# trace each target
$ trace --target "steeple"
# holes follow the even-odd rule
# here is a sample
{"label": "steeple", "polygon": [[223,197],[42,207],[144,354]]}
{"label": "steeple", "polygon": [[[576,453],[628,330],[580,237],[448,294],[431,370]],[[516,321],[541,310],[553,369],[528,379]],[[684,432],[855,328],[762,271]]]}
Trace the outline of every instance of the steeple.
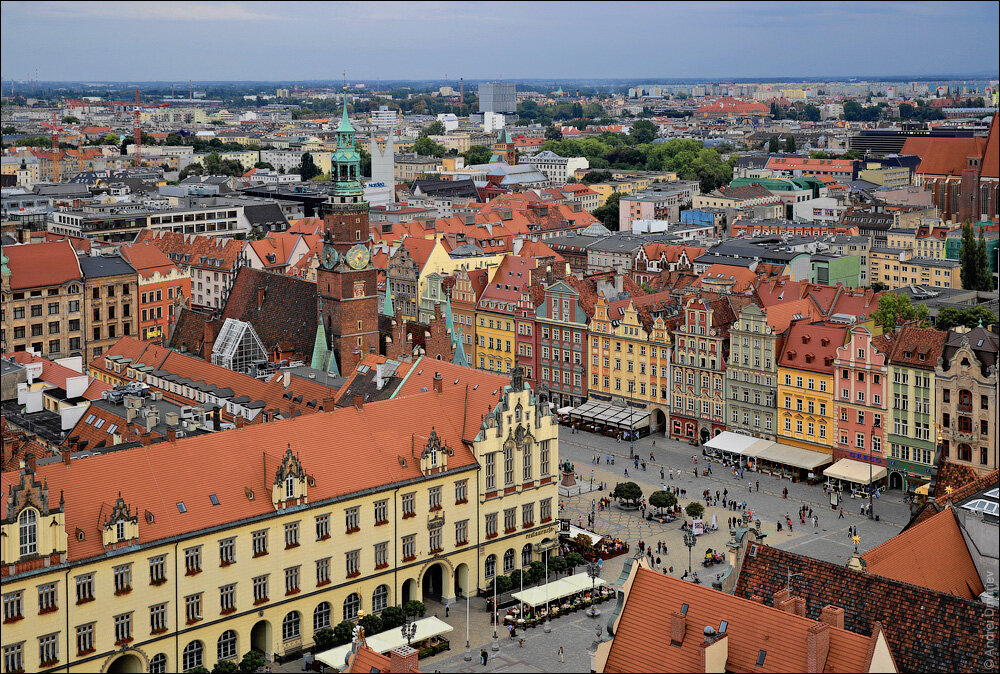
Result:
{"label": "steeple", "polygon": [[331,180],[333,184],[330,193],[329,204],[358,204],[363,201],[363,193],[360,177],[360,155],[355,147],[355,131],[349,120],[347,105],[347,88],[346,83],[343,89],[343,111],[341,121],[336,130],[336,140],[337,146],[331,156]]}
{"label": "steeple", "polygon": [[394,308],[391,295],[391,290],[387,281],[386,286],[385,297],[382,309],[380,314],[390,317],[395,317]]}

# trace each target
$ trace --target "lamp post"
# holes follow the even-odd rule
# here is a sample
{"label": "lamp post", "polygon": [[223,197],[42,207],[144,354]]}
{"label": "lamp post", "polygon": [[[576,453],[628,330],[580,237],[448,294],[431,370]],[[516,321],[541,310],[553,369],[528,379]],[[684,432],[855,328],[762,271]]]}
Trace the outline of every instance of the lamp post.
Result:
{"label": "lamp post", "polygon": [[467,590],[466,592],[466,642],[464,658],[463,659],[467,662],[472,661],[472,656],[470,646],[470,596]]}
{"label": "lamp post", "polygon": [[874,519],[873,504],[873,493],[874,487],[872,483],[873,479],[874,442],[876,430],[880,429],[880,419],[876,416],[870,433],[871,439],[871,445],[869,453],[869,467],[870,471],[869,480],[869,502],[868,519]]}
{"label": "lamp post", "polygon": [[408,647],[416,633],[416,625],[409,614],[404,614],[404,622],[401,628],[401,635],[406,639]]}
{"label": "lamp post", "polygon": [[596,578],[599,577],[600,571],[600,566],[596,561],[587,563],[587,574],[592,580],[591,606],[588,613],[592,618],[596,618],[600,613],[596,607],[595,592],[595,588]]}
{"label": "lamp post", "polygon": [[543,629],[545,633],[551,633],[549,600],[548,593],[548,569],[547,565],[548,561],[548,552],[546,549],[543,553],[545,564],[545,585],[546,607],[545,623]]}
{"label": "lamp post", "polygon": [[499,646],[497,630],[498,615],[497,596],[497,581],[498,579],[496,566],[494,567],[493,588],[493,609],[494,615],[491,651],[499,651],[500,647]]}
{"label": "lamp post", "polygon": [[633,423],[634,407],[631,403],[631,398],[635,391],[635,379],[629,379],[630,388],[629,393],[630,394],[629,409],[630,407],[629,422],[630,452],[630,459],[635,459],[634,448],[634,430]]}
{"label": "lamp post", "polygon": [[684,534],[683,540],[684,544],[689,550],[689,567],[688,571],[689,575],[693,573],[692,566],[692,550],[697,541],[697,537],[691,532],[689,531]]}

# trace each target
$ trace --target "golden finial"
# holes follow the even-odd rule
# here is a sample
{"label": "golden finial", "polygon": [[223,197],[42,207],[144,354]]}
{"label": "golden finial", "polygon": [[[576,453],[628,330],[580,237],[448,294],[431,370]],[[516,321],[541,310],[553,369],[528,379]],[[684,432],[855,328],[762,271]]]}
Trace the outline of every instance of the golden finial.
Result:
{"label": "golden finial", "polygon": [[860,542],[860,538],[858,535],[854,535],[852,538],[853,543],[857,546]]}

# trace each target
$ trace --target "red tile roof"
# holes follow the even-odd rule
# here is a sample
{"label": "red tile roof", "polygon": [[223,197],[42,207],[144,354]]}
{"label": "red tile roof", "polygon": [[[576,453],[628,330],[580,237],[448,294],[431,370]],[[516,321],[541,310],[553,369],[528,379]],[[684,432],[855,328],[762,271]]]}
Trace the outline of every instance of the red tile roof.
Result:
{"label": "red tile roof", "polygon": [[[3,358],[13,357],[16,362],[23,365],[31,363],[42,363],[42,374],[36,379],[52,384],[61,389],[66,389],[66,379],[70,377],[89,376],[85,373],[79,372],[45,358],[23,351],[10,354],[4,354]],[[104,390],[109,390],[111,386],[95,379],[90,382],[82,397],[88,400],[100,399]]]}
{"label": "red tile roof", "polygon": [[[256,517],[273,516],[274,510],[270,497],[274,472],[287,450],[292,450],[315,483],[309,489],[310,503],[421,478],[419,461],[410,460],[412,446],[425,444],[432,430],[455,453],[449,457],[449,470],[477,464],[467,444],[461,440],[465,418],[455,412],[466,407],[465,387],[445,384],[442,393],[430,392],[365,405],[363,409],[351,407],[262,424],[109,453],[77,460],[68,466],[61,462],[37,466],[36,479],[47,481],[51,493],[64,493],[67,531],[84,530],[85,540],[69,535],[69,561],[104,555],[99,528],[101,514],[120,494],[127,503],[154,516],[152,525],[140,519],[140,541],[144,544]],[[16,472],[2,474],[2,488],[5,493],[20,480]],[[106,481],[106,475],[129,475],[129,480]],[[208,495],[216,494],[221,505],[213,507]],[[246,498],[247,487],[258,496],[252,502]],[[184,502],[187,512],[179,513],[176,503]],[[7,500],[3,500],[3,517],[7,518]],[[330,437],[338,437],[338,443],[328,443]]]}
{"label": "red tile roof", "polygon": [[[216,271],[230,271],[235,265],[246,242],[234,239],[170,232],[159,230],[141,229],[135,240],[136,244],[150,243],[168,255],[190,255],[188,261],[179,263],[188,266],[210,268]],[[221,260],[221,264],[207,264],[207,259]]]}
{"label": "red tile roof", "polygon": [[[604,672],[705,672],[702,650],[705,639],[704,627],[711,626],[718,630],[722,621],[729,622],[726,629],[728,656],[724,666],[726,672],[809,672],[808,638],[810,629],[820,624],[815,620],[665,575],[644,567],[637,570],[617,627]],[[829,635],[829,651],[823,672],[860,672],[868,670],[873,639],[831,626],[827,631]],[[684,618],[685,630],[678,646],[672,639],[672,622],[686,604],[687,608]],[[757,665],[760,651],[765,652],[763,665]]]}
{"label": "red tile roof", "polygon": [[167,275],[175,270],[179,271],[179,267],[158,248],[147,241],[145,244],[136,244],[119,247],[123,258],[133,266],[142,278],[149,279],[156,273]]}
{"label": "red tile roof", "polygon": [[922,159],[916,173],[928,175],[943,175],[960,176],[968,164],[968,157],[973,156],[982,158],[987,138],[946,138],[912,137],[906,139],[900,154],[907,155],[917,155]]}
{"label": "red tile roof", "polygon": [[73,280],[82,280],[82,274],[77,255],[72,245],[67,241],[3,246],[3,252],[9,260],[8,265],[11,272],[10,281],[12,290],[20,290],[39,287],[60,285]]}
{"label": "red tile roof", "polygon": [[843,346],[847,338],[849,325],[821,325],[804,321],[797,321],[790,326],[789,333],[781,352],[778,363],[779,367],[786,367],[825,374],[834,372],[834,360],[837,348]]}
{"label": "red tile roof", "polygon": [[947,507],[949,503],[960,503],[979,491],[1000,484],[1000,470],[996,470],[954,489],[949,493],[946,488],[936,498],[926,501],[904,529],[915,526],[929,518]]}
{"label": "red tile roof", "polygon": [[870,550],[862,556],[866,564],[866,572],[972,600],[976,600],[984,588],[952,508],[948,508]]}
{"label": "red tile roof", "polygon": [[985,148],[980,174],[981,178],[988,178],[997,179],[1000,175],[1000,169],[998,169],[998,163],[1000,163],[1000,137],[998,137],[1000,124],[1000,119],[996,112],[991,122],[990,129]]}

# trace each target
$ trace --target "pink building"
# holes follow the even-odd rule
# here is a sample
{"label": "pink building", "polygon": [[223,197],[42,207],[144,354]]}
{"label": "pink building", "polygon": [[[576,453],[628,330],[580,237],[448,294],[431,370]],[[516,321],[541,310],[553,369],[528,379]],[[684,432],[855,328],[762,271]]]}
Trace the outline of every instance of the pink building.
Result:
{"label": "pink building", "polygon": [[834,461],[845,458],[861,462],[871,462],[876,466],[886,467],[884,451],[887,416],[886,386],[887,372],[887,356],[874,347],[871,333],[866,327],[856,326],[851,329],[849,339],[845,345],[837,349],[834,361],[834,392],[837,441],[834,450]]}

